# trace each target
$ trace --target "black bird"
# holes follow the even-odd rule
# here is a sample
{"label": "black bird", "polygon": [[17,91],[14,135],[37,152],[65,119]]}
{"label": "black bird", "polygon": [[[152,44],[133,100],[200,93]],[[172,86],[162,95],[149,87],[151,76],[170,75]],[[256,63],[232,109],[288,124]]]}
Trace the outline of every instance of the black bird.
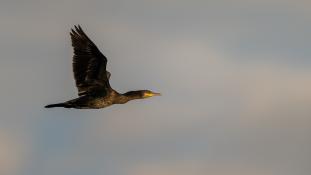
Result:
{"label": "black bird", "polygon": [[119,93],[113,89],[111,87],[109,82],[110,74],[106,69],[107,59],[99,50],[96,45],[92,42],[79,25],[74,27],[70,32],[72,44],[74,52],[73,61],[73,71],[76,85],[78,92],[79,97],[75,99],[62,103],[52,104],[45,106],[46,108],[59,107],[69,108],[88,109],[94,109],[103,108],[115,104],[123,104],[131,100],[138,99],[142,99],[154,96],[160,95],[160,93],[156,93],[149,90],[130,91],[123,94]]}

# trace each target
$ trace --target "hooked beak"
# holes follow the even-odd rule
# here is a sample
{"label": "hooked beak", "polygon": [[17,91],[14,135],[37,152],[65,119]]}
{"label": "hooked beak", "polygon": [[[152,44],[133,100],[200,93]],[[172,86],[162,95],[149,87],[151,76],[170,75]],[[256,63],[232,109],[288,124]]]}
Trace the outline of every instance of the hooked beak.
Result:
{"label": "hooked beak", "polygon": [[161,93],[157,93],[153,92],[153,96],[161,96]]}
{"label": "hooked beak", "polygon": [[146,98],[155,96],[159,96],[162,94],[150,91],[148,92],[147,92],[143,94],[143,98]]}

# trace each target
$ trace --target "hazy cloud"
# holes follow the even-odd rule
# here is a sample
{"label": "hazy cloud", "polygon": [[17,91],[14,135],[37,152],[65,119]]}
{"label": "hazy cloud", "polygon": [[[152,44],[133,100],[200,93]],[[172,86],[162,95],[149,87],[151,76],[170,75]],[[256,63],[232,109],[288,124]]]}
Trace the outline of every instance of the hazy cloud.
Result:
{"label": "hazy cloud", "polygon": [[[221,0],[217,1],[136,0],[130,1],[71,0],[61,1],[40,1],[33,0],[24,2],[16,1],[2,1],[0,8],[1,39],[0,44],[1,59],[0,70],[1,89],[0,112],[0,175],[95,174],[124,175],[208,174],[223,175],[231,174],[267,175],[302,175],[309,174],[310,150],[311,93],[310,48],[310,1],[273,0],[253,1],[240,0],[234,1]],[[44,105],[73,98],[77,95],[72,76],[71,63],[72,51],[68,31],[75,24],[80,24],[108,58],[108,69],[112,74],[111,83],[118,91],[123,92],[134,89],[151,89],[163,93],[162,97],[141,101],[137,100],[124,105],[116,105],[103,110],[69,110],[65,109],[45,110]]]}

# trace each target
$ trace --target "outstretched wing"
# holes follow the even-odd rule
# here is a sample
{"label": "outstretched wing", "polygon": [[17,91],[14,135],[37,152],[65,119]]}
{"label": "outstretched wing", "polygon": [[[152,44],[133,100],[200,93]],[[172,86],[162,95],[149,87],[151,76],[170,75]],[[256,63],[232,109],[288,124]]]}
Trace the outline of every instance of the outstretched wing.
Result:
{"label": "outstretched wing", "polygon": [[100,89],[103,91],[109,87],[109,79],[107,76],[106,70],[107,58],[101,53],[97,47],[88,37],[79,25],[73,27],[75,28],[70,30],[72,31],[70,32],[72,44],[74,50],[73,63],[73,69],[76,85],[78,89],[78,94],[81,95],[87,94]]}

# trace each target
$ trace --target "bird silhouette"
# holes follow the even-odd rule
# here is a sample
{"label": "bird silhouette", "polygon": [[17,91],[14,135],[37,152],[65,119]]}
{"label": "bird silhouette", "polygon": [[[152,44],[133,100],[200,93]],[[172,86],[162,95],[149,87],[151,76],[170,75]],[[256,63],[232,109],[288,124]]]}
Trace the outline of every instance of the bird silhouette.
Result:
{"label": "bird silhouette", "polygon": [[79,25],[72,28],[70,34],[74,52],[73,61],[73,70],[75,82],[76,86],[78,90],[78,98],[67,101],[62,103],[52,104],[45,106],[45,108],[60,107],[68,108],[87,109],[95,109],[104,108],[110,106],[114,104],[123,104],[131,100],[138,99],[142,99],[162,95],[159,93],[153,92],[149,90],[144,90],[130,91],[123,94],[119,93],[115,90],[111,88],[109,81],[111,75],[106,69],[107,62],[107,58],[103,55],[97,47],[89,38],[82,29],[80,25]]}

